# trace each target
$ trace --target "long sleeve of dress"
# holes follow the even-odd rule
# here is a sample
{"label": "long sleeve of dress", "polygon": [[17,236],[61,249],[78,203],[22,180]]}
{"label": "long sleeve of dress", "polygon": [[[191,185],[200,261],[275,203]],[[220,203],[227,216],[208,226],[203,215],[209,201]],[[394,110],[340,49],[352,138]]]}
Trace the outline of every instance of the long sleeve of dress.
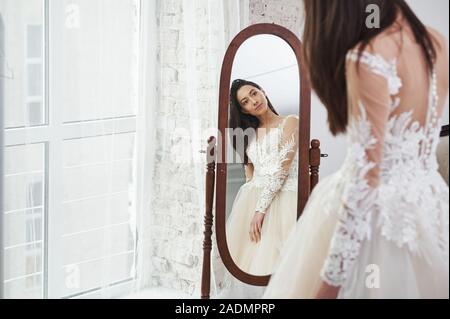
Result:
{"label": "long sleeve of dress", "polygon": [[394,106],[395,96],[398,92],[401,82],[397,75],[395,60],[389,61],[379,54],[375,54],[364,51],[357,65],[358,51],[350,51],[347,55],[346,74],[349,103],[349,120],[348,133],[350,143],[347,156],[351,157],[349,169],[352,173],[344,191],[340,207],[335,207],[338,211],[338,221],[331,240],[329,251],[321,271],[321,276],[324,281],[333,286],[342,286],[348,277],[354,263],[358,257],[361,245],[365,239],[370,238],[371,218],[376,209],[377,201],[377,185],[379,181],[380,164],[384,145],[385,130],[389,119],[390,111]]}
{"label": "long sleeve of dress", "polygon": [[256,206],[256,211],[264,213],[266,212],[275,196],[279,192],[288,176],[290,168],[298,149],[298,143],[299,121],[297,116],[290,116],[286,120],[281,132],[281,141],[279,147],[279,152],[270,156],[271,160],[270,171],[265,172],[265,182]]}

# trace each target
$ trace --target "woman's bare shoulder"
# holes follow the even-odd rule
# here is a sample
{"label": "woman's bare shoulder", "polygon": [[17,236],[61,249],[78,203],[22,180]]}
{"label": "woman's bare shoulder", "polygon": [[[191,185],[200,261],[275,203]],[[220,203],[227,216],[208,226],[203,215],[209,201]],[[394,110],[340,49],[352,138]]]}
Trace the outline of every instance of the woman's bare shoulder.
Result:
{"label": "woman's bare shoulder", "polygon": [[297,124],[299,120],[299,116],[296,114],[290,114],[286,116],[285,116],[282,121],[282,122],[286,123],[291,122],[291,123],[293,122],[297,122]]}

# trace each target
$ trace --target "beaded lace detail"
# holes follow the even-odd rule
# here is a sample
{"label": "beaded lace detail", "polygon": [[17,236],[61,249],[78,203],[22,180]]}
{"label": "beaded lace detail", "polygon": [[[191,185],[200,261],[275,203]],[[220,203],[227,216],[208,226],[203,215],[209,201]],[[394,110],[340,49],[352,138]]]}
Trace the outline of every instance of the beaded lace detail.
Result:
{"label": "beaded lace detail", "polygon": [[[346,187],[342,197],[342,205],[338,209],[339,219],[330,245],[330,249],[321,272],[322,279],[330,285],[341,286],[346,282],[353,265],[358,256],[361,245],[364,240],[370,240],[370,231],[372,223],[376,222],[383,236],[400,247],[406,246],[411,250],[420,254],[419,240],[420,232],[417,226],[421,218],[429,218],[433,220],[433,229],[427,230],[436,246],[440,248],[443,256],[448,255],[448,207],[429,207],[431,201],[426,198],[448,198],[448,190],[440,190],[433,186],[439,177],[436,173],[437,163],[435,153],[439,137],[440,122],[437,113],[438,100],[436,74],[433,70],[430,81],[429,100],[425,125],[421,125],[412,119],[412,110],[390,116],[385,126],[381,162],[374,162],[367,156],[368,152],[376,147],[377,139],[372,135],[373,125],[367,115],[367,108],[371,106],[358,102],[359,116],[350,118],[348,132],[349,148],[345,162],[340,171]],[[391,99],[390,111],[395,110],[400,101],[396,96],[402,84],[401,79],[397,76],[396,61],[388,62],[379,55],[363,52],[360,62],[366,65],[370,71],[386,79]],[[379,167],[378,186],[370,186],[366,177],[368,172],[375,167]],[[352,50],[347,56],[349,60],[356,61],[358,54]],[[439,200],[437,205],[441,205],[444,200]]]}
{"label": "beaded lace detail", "polygon": [[286,161],[289,154],[295,151],[295,138],[294,133],[283,143],[282,138],[284,125],[288,117],[287,116],[277,128],[270,129],[268,133],[261,138],[253,140],[249,145],[247,153],[254,166],[254,171],[253,178],[248,182],[250,186],[262,188],[261,194],[256,207],[256,211],[265,212],[276,195],[280,191],[286,190],[297,191],[298,163],[298,152],[295,156],[288,171],[284,170],[282,165]]}

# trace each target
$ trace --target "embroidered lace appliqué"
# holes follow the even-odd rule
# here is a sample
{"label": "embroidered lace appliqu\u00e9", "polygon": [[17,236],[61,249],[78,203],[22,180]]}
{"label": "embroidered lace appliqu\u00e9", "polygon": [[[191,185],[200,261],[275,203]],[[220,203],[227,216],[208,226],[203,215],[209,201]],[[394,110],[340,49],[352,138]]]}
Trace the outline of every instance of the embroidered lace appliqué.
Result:
{"label": "embroidered lace appliqu\u00e9", "polygon": [[371,134],[371,127],[370,123],[367,119],[364,107],[360,104],[361,116],[358,121],[351,123],[349,127],[349,132],[354,138],[349,148],[346,163],[352,163],[346,167],[348,182],[348,186],[342,198],[342,206],[339,212],[339,220],[335,235],[332,240],[330,252],[322,269],[321,276],[329,285],[340,286],[345,282],[348,271],[350,267],[359,254],[359,249],[363,240],[370,237],[370,229],[371,213],[374,209],[376,190],[370,187],[366,180],[366,173],[376,165],[369,161],[366,154],[366,150],[373,148],[377,141]]}
{"label": "embroidered lace appliqu\u00e9", "polygon": [[[402,81],[397,74],[397,63],[395,59],[389,62],[385,60],[382,56],[378,55],[374,55],[367,52],[361,52],[360,63],[363,63],[367,65],[373,73],[380,75],[386,78],[388,82],[389,92],[392,95],[397,95],[402,85]],[[347,54],[347,59],[351,60],[355,62],[358,60],[358,52],[353,50]]]}
{"label": "embroidered lace appliqu\u00e9", "polygon": [[[386,124],[383,148],[383,155],[380,163],[372,163],[367,156],[367,151],[373,148],[378,141],[373,137],[371,124],[367,118],[366,107],[359,102],[360,117],[351,119],[348,131],[349,143],[348,155],[341,169],[343,183],[347,185],[342,196],[342,203],[338,213],[338,223],[330,246],[330,250],[321,272],[322,279],[330,285],[339,286],[344,284],[355,261],[358,257],[361,245],[364,240],[370,240],[371,221],[375,221],[383,237],[401,247],[406,246],[412,251],[418,254],[422,253],[420,245],[420,231],[431,235],[426,239],[433,245],[440,248],[443,256],[448,259],[448,205],[444,199],[448,197],[448,188],[437,189],[433,186],[440,183],[441,179],[436,171],[437,163],[435,154],[437,145],[440,125],[437,115],[436,73],[432,72],[429,103],[426,125],[422,126],[412,120],[412,111],[391,116]],[[398,93],[402,83],[397,74],[395,60],[389,63],[380,56],[363,52],[361,62],[366,64],[375,73],[387,79],[392,100],[391,111],[397,107],[400,102],[394,95]],[[379,165],[379,182],[376,188],[369,187],[365,176],[375,165]],[[430,229],[418,229],[419,219],[431,220]],[[435,207],[431,207],[428,198],[439,199]],[[351,51],[347,57],[355,61],[358,55]]]}
{"label": "embroidered lace appliqu\u00e9", "polygon": [[262,188],[255,210],[261,212],[265,212],[270,205],[277,193],[281,190],[288,190],[297,191],[298,161],[298,154],[296,154],[292,162],[288,171],[283,169],[283,164],[287,159],[288,155],[294,151],[295,145],[295,138],[294,134],[281,146],[283,127],[281,124],[279,127],[269,132],[260,140],[254,141],[249,145],[248,154],[252,161],[255,167],[253,178],[248,182],[249,186]]}
{"label": "embroidered lace appliqu\u00e9", "polygon": [[265,212],[269,206],[278,191],[281,189],[289,174],[289,172],[283,169],[282,164],[289,159],[287,159],[288,154],[294,151],[295,144],[294,135],[292,135],[288,141],[282,146],[279,152],[274,152],[269,163],[266,164],[262,173],[265,177],[262,184],[263,188],[256,206],[256,211]]}

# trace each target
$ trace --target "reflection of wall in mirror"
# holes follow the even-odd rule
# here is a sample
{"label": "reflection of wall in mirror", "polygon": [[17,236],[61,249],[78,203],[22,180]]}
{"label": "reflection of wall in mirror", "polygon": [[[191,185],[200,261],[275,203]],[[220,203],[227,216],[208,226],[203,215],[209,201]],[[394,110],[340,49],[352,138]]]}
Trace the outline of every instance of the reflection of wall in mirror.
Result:
{"label": "reflection of wall in mirror", "polygon": [[233,203],[240,188],[245,182],[245,173],[244,169],[243,164],[237,163],[231,163],[227,165],[227,183],[226,190],[227,188],[226,205],[226,218],[228,219],[229,215],[230,215]]}
{"label": "reflection of wall in mirror", "polygon": [[242,78],[259,84],[266,92],[275,108],[280,115],[294,114],[298,114],[299,96],[299,90],[300,86],[297,61],[294,53],[290,46],[282,39],[276,36],[264,34],[251,37],[242,44],[239,49],[233,62],[233,66],[231,79]]}
{"label": "reflection of wall in mirror", "polygon": [[445,136],[441,136],[440,141],[437,147],[437,159],[439,167],[438,171],[441,175],[447,184],[448,186],[449,184],[449,136],[447,135]]}

